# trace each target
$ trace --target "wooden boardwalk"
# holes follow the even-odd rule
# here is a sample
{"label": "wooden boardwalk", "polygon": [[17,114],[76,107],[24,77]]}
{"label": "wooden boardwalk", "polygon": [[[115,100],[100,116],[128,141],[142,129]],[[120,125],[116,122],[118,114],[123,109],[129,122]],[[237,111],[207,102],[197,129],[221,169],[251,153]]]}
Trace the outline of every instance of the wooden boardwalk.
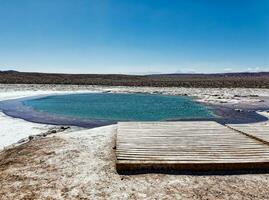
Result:
{"label": "wooden boardwalk", "polygon": [[203,121],[201,122],[119,122],[118,125],[116,147],[116,151],[117,161],[116,165],[118,172],[128,170],[144,170],[148,171],[155,170],[183,170],[200,171],[223,170],[239,170],[256,168],[265,169],[269,169],[269,145],[240,133],[215,122],[207,122]]}

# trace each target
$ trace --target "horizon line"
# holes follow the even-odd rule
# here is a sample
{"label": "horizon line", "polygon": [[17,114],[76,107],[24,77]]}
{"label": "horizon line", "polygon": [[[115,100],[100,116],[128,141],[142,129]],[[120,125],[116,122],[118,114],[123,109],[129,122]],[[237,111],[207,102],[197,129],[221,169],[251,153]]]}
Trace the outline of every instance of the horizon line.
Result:
{"label": "horizon line", "polygon": [[157,75],[216,75],[235,74],[254,74],[265,73],[269,73],[269,70],[267,71],[244,71],[224,72],[167,72],[166,74],[166,72],[146,73],[141,72],[133,73],[77,73],[59,72],[50,72],[32,71],[27,71],[9,70],[0,70],[0,73],[6,72],[21,73],[29,73],[48,74],[60,74],[79,75],[131,75],[138,76]]}

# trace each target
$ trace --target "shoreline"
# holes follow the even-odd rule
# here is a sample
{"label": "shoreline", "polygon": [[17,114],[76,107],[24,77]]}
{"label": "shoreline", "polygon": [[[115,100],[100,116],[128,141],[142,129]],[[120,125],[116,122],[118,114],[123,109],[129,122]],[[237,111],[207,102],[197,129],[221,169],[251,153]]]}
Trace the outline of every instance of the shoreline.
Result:
{"label": "shoreline", "polygon": [[[31,95],[20,98],[7,99],[2,102],[0,98],[0,111],[9,116],[15,118],[23,119],[30,122],[53,125],[61,125],[76,126],[86,128],[92,128],[115,124],[117,123],[117,120],[110,120],[84,119],[68,117],[50,114],[48,113],[37,111],[26,106],[22,105],[22,101],[29,99],[34,99],[54,95],[78,94],[95,93],[125,93],[132,94],[142,93],[142,92],[126,90],[126,88],[124,92],[120,91],[106,91],[106,89],[102,88],[104,90],[72,91],[45,91],[38,95]],[[196,96],[173,94],[168,93],[168,95],[172,95],[179,96],[187,96],[192,97],[193,101],[208,107],[213,110],[214,114],[216,114],[216,117],[208,118],[195,118],[172,120],[170,121],[215,121],[222,124],[231,123],[235,124],[250,123],[262,122],[268,120],[263,116],[258,114],[256,111],[261,110],[269,110],[269,98],[265,101],[267,106],[262,107],[256,102],[252,105],[248,102],[244,102],[240,104],[236,103],[237,104],[233,103],[233,99],[229,101],[225,104],[221,103],[208,101],[200,96]],[[143,91],[144,95],[145,94],[167,95],[165,92],[161,92],[151,91],[147,89]],[[217,100],[219,99],[219,96],[213,95]]]}
{"label": "shoreline", "polygon": [[[55,125],[77,126],[83,128],[94,128],[103,126],[107,125],[111,125],[116,123],[116,121],[108,120],[83,119],[68,117],[50,114],[45,112],[37,111],[27,106],[23,105],[22,101],[29,99],[33,99],[40,98],[52,95],[56,95],[54,94],[50,94],[48,93],[47,95],[33,96],[15,99],[10,100],[0,101],[0,108],[1,112],[11,117],[25,120],[29,122],[44,124]],[[73,93],[67,93],[70,94],[79,94],[75,92]],[[59,95],[63,95],[61,94],[56,94]]]}
{"label": "shoreline", "polygon": [[[222,92],[215,88],[207,89],[209,88],[167,88],[145,87],[125,87],[121,86],[117,87],[105,86],[93,86],[63,85],[28,85],[20,84],[10,85],[0,84],[0,104],[4,102],[16,102],[20,99],[34,98],[42,96],[56,95],[73,94],[98,92],[99,93],[138,93],[168,95],[180,95],[193,97],[196,102],[212,107],[215,110],[216,114],[223,116],[222,118],[214,120],[221,124],[230,123],[248,123],[263,122],[269,120],[265,117],[255,112],[259,110],[268,110],[269,106],[269,89],[227,89],[220,89]],[[22,115],[26,115],[22,118],[12,112],[8,113],[0,109],[2,121],[2,127],[8,128],[5,120],[4,115],[15,121],[18,120],[23,124],[28,127],[29,134],[21,134],[25,137],[36,134],[35,129],[30,127],[57,126],[66,125],[68,126],[86,128],[92,128],[115,124],[117,121],[96,120],[77,121],[73,119],[59,118],[58,116],[56,122],[54,117],[46,121],[46,113],[43,119],[39,119],[37,115],[31,116],[27,114],[29,110],[21,110]],[[18,135],[16,130],[9,130],[7,134],[2,134],[2,138],[15,138],[11,140],[14,143],[23,138],[13,137]],[[239,112],[234,109],[242,109],[244,112]],[[11,106],[16,110],[16,104]],[[259,96],[261,93],[268,96]],[[179,121],[191,121],[189,119]],[[11,145],[10,141],[6,146]],[[209,120],[207,119],[197,119],[200,120]],[[197,121],[196,119],[192,121]]]}

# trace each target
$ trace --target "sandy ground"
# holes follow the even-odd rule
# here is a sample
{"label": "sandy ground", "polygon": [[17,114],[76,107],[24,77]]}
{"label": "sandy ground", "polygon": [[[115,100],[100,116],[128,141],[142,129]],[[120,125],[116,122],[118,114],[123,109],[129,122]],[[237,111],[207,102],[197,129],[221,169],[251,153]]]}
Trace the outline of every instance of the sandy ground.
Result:
{"label": "sandy ground", "polygon": [[[115,150],[116,124],[99,128],[64,132],[37,139],[11,148],[7,148],[0,152],[0,199],[14,200],[19,199],[269,199],[269,174],[222,175],[201,176],[195,175],[142,174],[138,175],[118,175],[115,169]],[[167,88],[139,88],[113,87],[81,86],[23,85],[0,85],[0,100],[50,93],[64,93],[72,91],[81,92],[89,91],[146,92],[172,94],[186,94],[198,97],[202,101],[226,101],[230,103],[237,102],[260,102],[260,96],[269,96],[269,90],[253,89],[203,89]],[[0,113],[0,136],[5,131],[1,138],[14,138],[1,146],[9,145],[22,137],[50,129],[49,125],[42,125],[11,118]]]}
{"label": "sandy ground", "polygon": [[190,175],[145,174],[128,176],[118,175],[115,169],[115,152],[113,148],[115,144],[115,139],[116,125],[109,126],[76,132],[62,133],[55,136],[39,139],[5,151],[0,154],[0,199],[107,199],[268,199],[269,174],[233,175],[206,176]]}

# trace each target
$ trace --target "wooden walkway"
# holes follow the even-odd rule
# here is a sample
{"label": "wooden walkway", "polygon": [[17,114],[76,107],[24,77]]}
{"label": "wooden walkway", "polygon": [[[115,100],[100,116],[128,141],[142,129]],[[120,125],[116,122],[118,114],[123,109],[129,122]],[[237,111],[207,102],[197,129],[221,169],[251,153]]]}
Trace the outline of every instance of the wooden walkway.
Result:
{"label": "wooden walkway", "polygon": [[116,166],[118,172],[132,170],[141,170],[145,171],[158,170],[181,170],[200,171],[223,170],[238,170],[258,168],[263,169],[269,169],[269,145],[240,133],[215,122],[206,122],[202,121],[200,122],[119,122],[118,125],[116,147],[116,153],[117,159]]}

